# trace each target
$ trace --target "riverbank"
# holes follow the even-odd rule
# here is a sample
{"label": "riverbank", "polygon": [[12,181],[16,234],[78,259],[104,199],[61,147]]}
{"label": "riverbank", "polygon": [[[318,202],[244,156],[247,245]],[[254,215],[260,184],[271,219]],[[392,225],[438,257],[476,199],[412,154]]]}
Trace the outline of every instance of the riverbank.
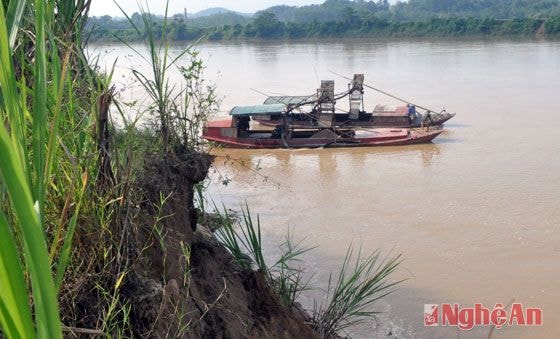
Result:
{"label": "riverbank", "polygon": [[[553,16],[545,19],[524,18],[520,19],[468,18],[433,18],[429,20],[400,22],[374,18],[350,23],[343,21],[299,23],[275,21],[275,26],[260,29],[252,23],[244,25],[228,25],[204,28],[190,27],[186,26],[180,33],[176,31],[176,24],[170,25],[169,32],[173,41],[247,41],[270,40],[285,40],[296,41],[304,39],[361,38],[429,37],[524,37],[537,35],[546,36],[558,36],[560,32],[560,16]],[[116,41],[125,41],[130,42],[142,40],[129,23],[123,22],[120,29],[112,29],[101,26],[92,26],[91,41],[107,42]]]}
{"label": "riverbank", "polygon": [[[140,257],[130,258],[135,264],[124,281],[120,293],[122,297],[121,304],[130,306],[129,322],[134,336],[145,337],[203,338],[208,337],[243,338],[257,337],[262,338],[278,336],[314,338],[318,336],[309,325],[311,317],[296,308],[290,309],[283,305],[261,273],[241,267],[233,257],[212,233],[211,229],[222,226],[199,212],[194,204],[195,186],[206,177],[213,157],[200,153],[189,153],[178,159],[153,159],[149,161],[139,182],[145,200],[140,205],[141,212],[133,223],[137,225],[134,237],[138,247],[130,253],[140,253]],[[167,197],[162,205],[159,199],[162,195]]]}

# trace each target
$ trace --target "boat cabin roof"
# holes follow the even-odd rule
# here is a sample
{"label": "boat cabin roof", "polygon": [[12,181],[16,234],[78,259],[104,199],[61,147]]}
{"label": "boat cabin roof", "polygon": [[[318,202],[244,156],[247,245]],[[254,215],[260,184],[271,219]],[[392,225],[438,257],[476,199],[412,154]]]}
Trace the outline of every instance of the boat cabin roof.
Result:
{"label": "boat cabin roof", "polygon": [[236,106],[230,111],[230,115],[235,116],[243,116],[266,115],[280,115],[284,113],[286,109],[286,104],[275,104],[262,105],[248,106]]}
{"label": "boat cabin roof", "polygon": [[279,104],[292,105],[296,105],[317,100],[317,96],[315,95],[311,95],[309,96],[271,96],[267,98],[264,102],[264,104]]}

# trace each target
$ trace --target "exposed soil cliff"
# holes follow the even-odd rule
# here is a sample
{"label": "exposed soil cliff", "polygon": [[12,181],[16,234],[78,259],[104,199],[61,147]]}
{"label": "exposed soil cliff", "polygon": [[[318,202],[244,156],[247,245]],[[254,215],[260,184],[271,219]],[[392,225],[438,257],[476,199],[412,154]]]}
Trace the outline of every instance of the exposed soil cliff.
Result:
{"label": "exposed soil cliff", "polygon": [[[196,210],[193,204],[193,186],[204,179],[212,160],[208,155],[196,153],[187,153],[173,158],[148,160],[141,183],[145,198],[141,205],[140,221],[143,225],[137,235],[137,244],[148,244],[137,252],[142,257],[123,286],[122,293],[131,306],[130,317],[136,335],[146,337],[221,338],[312,338],[317,336],[306,323],[308,317],[303,311],[286,309],[266,283],[263,274],[240,269],[230,254],[216,242],[208,228],[197,224]],[[154,233],[154,224],[162,231]],[[163,198],[166,202],[159,208]]]}

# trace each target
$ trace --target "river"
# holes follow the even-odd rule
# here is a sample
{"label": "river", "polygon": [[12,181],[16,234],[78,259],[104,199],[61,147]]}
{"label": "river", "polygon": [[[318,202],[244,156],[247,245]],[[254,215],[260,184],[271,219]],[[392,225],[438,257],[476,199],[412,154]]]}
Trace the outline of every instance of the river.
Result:
{"label": "river", "polygon": [[[438,111],[444,108],[458,115],[446,125],[446,132],[430,144],[400,147],[292,150],[219,150],[211,176],[215,179],[231,179],[226,186],[215,180],[208,188],[208,195],[218,203],[237,209],[247,201],[253,214],[259,214],[268,257],[277,255],[277,247],[290,228],[296,240],[305,238],[305,244],[318,247],[304,256],[307,274],[314,276],[312,286],[325,288],[329,272],[339,266],[350,243],[368,253],[379,248],[385,253],[403,253],[405,259],[393,279],[409,279],[372,308],[383,312],[376,320],[357,327],[348,333],[356,337],[439,338],[479,338],[488,336],[489,327],[463,331],[448,327],[423,327],[424,304],[458,303],[467,307],[479,302],[490,309],[496,304],[522,303],[524,307],[541,307],[545,318],[543,327],[507,326],[494,332],[491,338],[560,338],[560,292],[557,288],[560,281],[560,133],[560,40],[426,39],[422,40],[344,40],[308,42],[234,43],[205,43],[198,46],[207,64],[206,77],[215,83],[222,100],[223,115],[233,105],[259,104],[265,97],[255,90],[269,94],[312,94],[321,80],[335,80],[337,91],[345,90],[348,82],[329,71],[345,74],[365,73],[366,83]],[[107,62],[120,56],[115,81],[127,84],[128,66],[142,67],[137,57],[124,47],[114,45],[94,46]],[[376,103],[395,104],[393,100],[366,88],[365,105],[370,111]],[[310,296],[318,296],[320,292],[311,292],[302,302],[308,305]],[[126,89],[120,95],[134,97],[134,90]]]}

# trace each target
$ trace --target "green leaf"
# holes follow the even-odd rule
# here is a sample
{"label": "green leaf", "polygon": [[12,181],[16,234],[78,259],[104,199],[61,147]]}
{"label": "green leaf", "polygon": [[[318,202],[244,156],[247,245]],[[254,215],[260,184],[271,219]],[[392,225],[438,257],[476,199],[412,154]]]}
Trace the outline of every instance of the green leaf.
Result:
{"label": "green leaf", "polygon": [[23,271],[15,244],[15,240],[10,230],[8,223],[3,214],[0,213],[0,323],[6,336],[10,338],[31,338],[35,336],[27,295],[26,285],[24,280]]}
{"label": "green leaf", "polygon": [[9,30],[9,44],[10,48],[13,48],[16,40],[17,34],[19,30],[19,26],[26,6],[27,0],[11,0],[9,4],[7,15],[7,19]]}
{"label": "green leaf", "polygon": [[[27,329],[32,331],[36,328],[38,336],[42,338],[62,338],[58,306],[42,224],[35,207],[30,184],[27,180],[27,170],[22,151],[26,148],[22,118],[21,100],[14,76],[12,60],[12,50],[9,45],[5,16],[3,6],[0,6],[0,87],[2,91],[2,102],[0,106],[7,111],[2,113],[2,118],[7,113],[8,123],[12,136],[8,134],[6,124],[0,122],[0,176],[9,195],[16,220],[14,225],[21,236],[26,266],[29,273],[32,288],[36,325]],[[34,131],[33,140],[33,167],[34,179],[37,184],[36,197],[40,205],[45,197],[45,180],[44,175],[46,138],[45,131],[47,109],[46,104],[47,89],[46,84],[46,64],[44,35],[44,1],[35,1],[37,35],[36,36],[34,98],[33,127]],[[13,308],[10,303],[3,303],[0,311],[7,327],[15,322],[9,320],[18,310]],[[28,300],[28,292],[19,296],[12,296],[16,300]]]}

